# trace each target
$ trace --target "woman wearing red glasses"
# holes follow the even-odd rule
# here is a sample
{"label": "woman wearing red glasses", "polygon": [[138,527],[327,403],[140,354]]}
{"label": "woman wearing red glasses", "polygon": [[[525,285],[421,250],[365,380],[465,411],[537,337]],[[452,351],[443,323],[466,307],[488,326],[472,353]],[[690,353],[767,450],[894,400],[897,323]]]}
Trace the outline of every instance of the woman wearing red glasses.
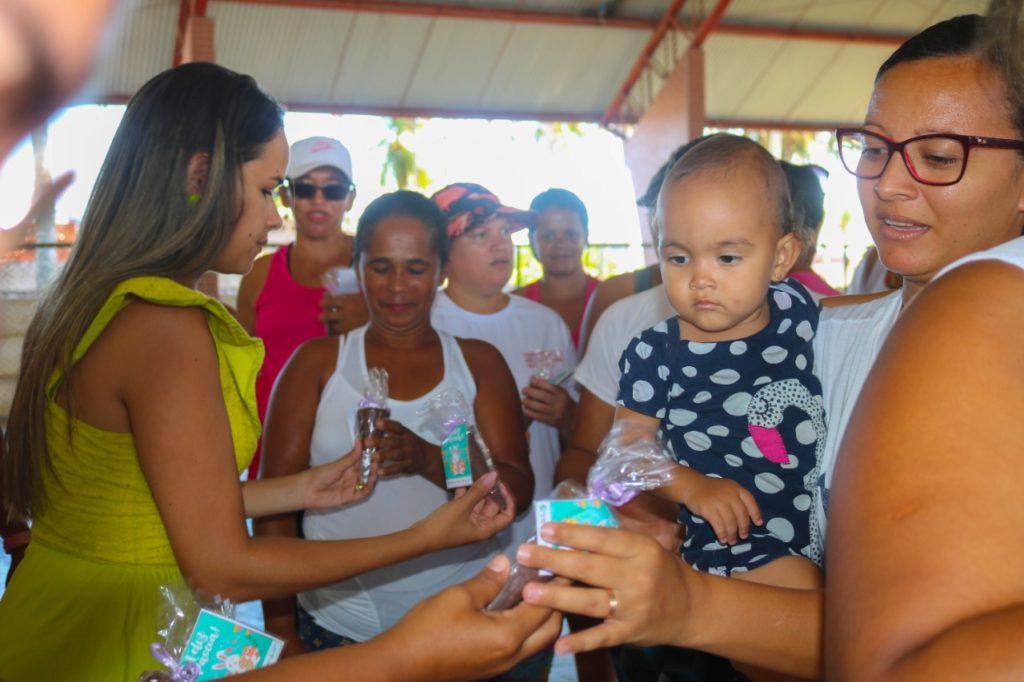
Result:
{"label": "woman wearing red glasses", "polygon": [[[581,651],[626,642],[690,647],[725,656],[737,662],[800,677],[822,677],[828,655],[827,679],[1019,679],[1024,672],[1020,645],[1024,580],[1017,538],[1024,523],[1024,483],[1016,451],[1023,439],[1024,358],[1012,333],[1024,326],[1024,246],[1018,239],[1024,227],[1024,101],[1012,34],[1018,18],[962,16],[936,24],[904,43],[879,70],[863,127],[839,133],[844,165],[857,176],[865,217],[884,265],[904,278],[902,291],[843,300],[823,313],[816,342],[830,433],[813,508],[824,536],[827,518],[832,519],[827,566],[828,602],[821,591],[769,588],[698,573],[645,537],[614,530],[554,525],[543,531],[549,540],[593,553],[567,553],[526,545],[519,552],[519,561],[591,584],[591,588],[531,584],[523,591],[527,601],[603,619],[602,624],[559,641],[559,652]],[[952,262],[989,249],[982,257],[1012,263],[967,266],[920,294]],[[894,335],[855,415],[853,408],[887,336],[911,301],[906,323]],[[837,452],[846,434],[832,509],[829,498]]]}
{"label": "woman wearing red glasses", "polygon": [[[263,340],[267,355],[257,380],[257,397],[260,420],[264,420],[274,382],[293,352],[305,341],[325,335],[325,322],[332,333],[342,333],[366,323],[367,317],[365,302],[360,294],[331,295],[322,281],[328,270],[352,265],[352,237],[340,229],[345,215],[352,208],[356,194],[352,179],[352,161],[348,150],[337,140],[324,137],[312,137],[292,143],[288,171],[288,191],[282,195],[291,208],[295,219],[296,242],[256,261],[251,271],[241,279],[236,310],[239,320],[249,333]],[[255,478],[259,473],[261,454],[258,450],[249,469],[249,478]]]}

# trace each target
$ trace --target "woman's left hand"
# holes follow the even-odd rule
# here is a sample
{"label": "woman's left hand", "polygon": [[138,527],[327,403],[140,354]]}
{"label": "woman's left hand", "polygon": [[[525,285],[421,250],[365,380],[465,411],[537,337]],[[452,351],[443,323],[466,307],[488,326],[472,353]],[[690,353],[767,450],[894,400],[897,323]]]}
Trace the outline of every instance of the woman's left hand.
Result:
{"label": "woman's left hand", "polygon": [[373,457],[368,483],[360,489],[358,485],[361,465],[362,448],[357,440],[355,447],[345,456],[335,461],[311,468],[303,472],[304,484],[303,509],[319,509],[339,507],[364,499],[371,493],[375,485],[378,473],[378,464],[377,455]]}
{"label": "woman's left hand", "polygon": [[571,429],[575,412],[576,404],[565,388],[538,377],[532,377],[529,385],[522,389],[521,400],[525,416],[529,418],[555,427],[561,430]]}
{"label": "woman's left hand", "polygon": [[385,478],[400,475],[417,474],[430,478],[429,474],[439,468],[432,460],[440,458],[430,456],[437,453],[437,449],[407,429],[399,422],[387,419],[379,419],[377,423],[377,429],[367,441],[367,446],[375,448],[380,462],[380,476]]}
{"label": "woman's left hand", "polygon": [[532,583],[524,587],[523,596],[526,603],[599,619],[598,625],[560,639],[556,646],[557,653],[575,653],[622,644],[654,645],[659,644],[681,645],[686,639],[692,601],[699,588],[700,574],[685,564],[679,557],[668,552],[651,538],[619,529],[598,528],[557,523],[545,525],[540,533],[546,540],[584,551],[569,551],[526,544],[518,548],[517,561],[526,566],[545,569],[583,584],[572,586]]}

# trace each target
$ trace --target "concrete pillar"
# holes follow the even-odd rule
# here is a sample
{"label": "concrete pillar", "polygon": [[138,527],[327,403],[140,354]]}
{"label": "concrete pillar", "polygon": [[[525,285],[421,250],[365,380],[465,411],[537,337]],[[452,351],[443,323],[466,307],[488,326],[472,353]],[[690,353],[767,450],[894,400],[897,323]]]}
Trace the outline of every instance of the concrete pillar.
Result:
{"label": "concrete pillar", "polygon": [[[48,139],[48,121],[31,131],[31,141],[33,149],[35,165],[35,195],[39,194],[52,180],[46,162],[46,154]],[[57,269],[57,255],[55,247],[36,248],[34,255],[36,270],[36,291],[45,291],[55,278]],[[55,244],[57,240],[55,202],[39,210],[35,216],[36,226],[35,241],[40,244]]]}
{"label": "concrete pillar", "polygon": [[186,24],[182,44],[182,63],[195,62],[215,62],[214,23],[211,18],[204,16],[190,16]]}
{"label": "concrete pillar", "polygon": [[[644,194],[651,179],[677,147],[702,135],[705,123],[704,88],[704,58],[702,50],[690,48],[686,51],[671,74],[640,119],[633,134],[624,145],[626,162],[630,169],[636,196],[640,197]],[[647,213],[641,209],[641,223],[644,241],[649,243],[651,238]],[[653,253],[648,250],[647,255],[649,260],[653,260]]]}

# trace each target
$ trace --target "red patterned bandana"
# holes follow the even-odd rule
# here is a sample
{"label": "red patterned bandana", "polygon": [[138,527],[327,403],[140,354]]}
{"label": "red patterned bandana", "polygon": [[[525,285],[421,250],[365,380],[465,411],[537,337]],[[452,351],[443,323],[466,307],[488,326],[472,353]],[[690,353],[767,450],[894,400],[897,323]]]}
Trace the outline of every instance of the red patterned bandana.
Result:
{"label": "red patterned bandana", "polygon": [[536,213],[503,206],[497,196],[482,186],[474,183],[454,183],[438,191],[431,198],[441,209],[448,222],[448,238],[458,237],[470,229],[492,217],[499,216],[507,218],[512,226],[520,230],[535,223],[537,218]]}

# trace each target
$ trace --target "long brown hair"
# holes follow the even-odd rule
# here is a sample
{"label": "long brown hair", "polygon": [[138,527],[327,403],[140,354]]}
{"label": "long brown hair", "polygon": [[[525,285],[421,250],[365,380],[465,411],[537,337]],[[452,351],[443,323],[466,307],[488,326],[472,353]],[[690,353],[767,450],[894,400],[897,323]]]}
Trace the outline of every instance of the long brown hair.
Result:
{"label": "long brown hair", "polygon": [[[7,447],[3,462],[2,498],[10,516],[27,518],[45,506],[42,484],[43,467],[53,468],[47,442],[48,381],[56,374],[67,397],[68,413],[74,415],[73,387],[68,378],[74,350],[110,293],[120,282],[136,276],[159,276],[180,279],[196,276],[210,269],[229,239],[238,217],[241,165],[256,158],[282,126],[282,110],[251,78],[212,64],[193,63],[164,72],[147,82],[130,101],[98,176],[68,263],[42,300],[26,334],[18,382],[10,412]],[[209,153],[209,169],[199,201],[189,201],[186,184],[189,161],[197,153]]]}

